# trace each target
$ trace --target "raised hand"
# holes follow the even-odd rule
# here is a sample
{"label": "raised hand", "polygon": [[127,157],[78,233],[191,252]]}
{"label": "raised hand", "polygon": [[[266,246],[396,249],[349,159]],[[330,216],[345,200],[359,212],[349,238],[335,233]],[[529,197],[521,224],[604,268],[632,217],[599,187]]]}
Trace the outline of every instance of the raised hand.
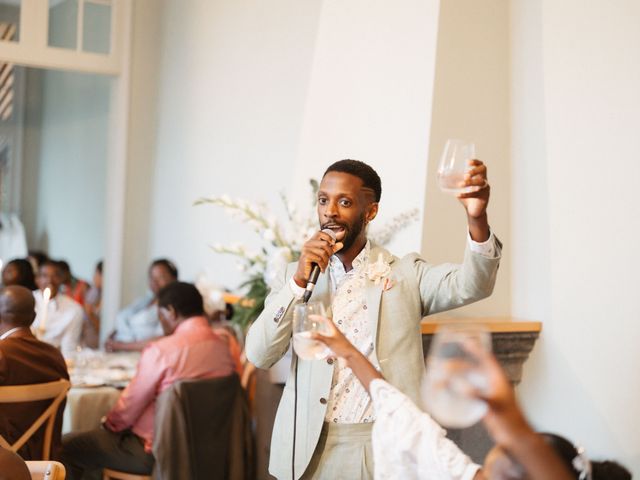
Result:
{"label": "raised hand", "polygon": [[478,218],[485,215],[490,195],[490,186],[488,182],[486,165],[480,160],[475,159],[469,161],[470,170],[465,174],[464,181],[464,186],[474,186],[478,188],[471,192],[458,194],[457,197],[465,208],[469,217],[474,218]]}

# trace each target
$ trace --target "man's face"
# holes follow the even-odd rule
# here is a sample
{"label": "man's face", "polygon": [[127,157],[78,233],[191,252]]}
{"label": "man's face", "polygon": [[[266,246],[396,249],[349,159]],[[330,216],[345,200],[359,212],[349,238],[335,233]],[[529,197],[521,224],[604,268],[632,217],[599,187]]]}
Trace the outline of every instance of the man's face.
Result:
{"label": "man's face", "polygon": [[160,290],[174,281],[176,280],[170,273],[167,268],[162,265],[156,265],[151,268],[149,275],[149,288],[156,296]]}
{"label": "man's face", "polygon": [[337,240],[344,244],[343,251],[347,251],[360,236],[364,237],[366,224],[374,218],[377,212],[377,204],[374,200],[374,195],[372,191],[364,187],[361,179],[350,174],[339,172],[329,172],[322,178],[317,197],[317,210],[321,229],[329,228],[335,232]]}
{"label": "man's face", "polygon": [[38,275],[37,280],[38,287],[42,290],[48,287],[51,289],[51,297],[53,298],[58,292],[60,286],[62,282],[62,278],[59,269],[52,265],[46,264],[40,268]]}

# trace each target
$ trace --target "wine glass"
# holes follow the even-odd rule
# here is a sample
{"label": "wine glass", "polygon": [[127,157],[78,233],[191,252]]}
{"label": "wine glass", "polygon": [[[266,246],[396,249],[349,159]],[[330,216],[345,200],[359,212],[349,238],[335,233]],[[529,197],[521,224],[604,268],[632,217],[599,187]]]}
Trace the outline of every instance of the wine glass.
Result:
{"label": "wine glass", "polygon": [[475,159],[475,147],[474,143],[458,139],[448,139],[445,145],[439,165],[437,173],[438,183],[442,191],[448,193],[456,195],[462,193],[469,193],[480,190],[483,187],[477,186],[464,186],[465,174],[470,169],[469,160]]}
{"label": "wine glass", "polygon": [[323,333],[327,331],[326,325],[321,318],[326,316],[324,305],[320,302],[309,302],[295,305],[293,313],[293,347],[296,353],[301,359],[308,360],[317,360],[326,358],[330,351],[324,344],[311,338],[312,333],[317,332]]}
{"label": "wine glass", "polygon": [[442,426],[454,428],[465,428],[474,424],[482,418],[488,409],[486,403],[472,394],[472,390],[487,391],[489,387],[489,379],[481,367],[478,359],[465,346],[473,345],[487,352],[491,352],[491,336],[482,326],[475,324],[443,324],[438,329],[432,341],[427,360],[427,367],[425,391],[425,403],[428,411]]}

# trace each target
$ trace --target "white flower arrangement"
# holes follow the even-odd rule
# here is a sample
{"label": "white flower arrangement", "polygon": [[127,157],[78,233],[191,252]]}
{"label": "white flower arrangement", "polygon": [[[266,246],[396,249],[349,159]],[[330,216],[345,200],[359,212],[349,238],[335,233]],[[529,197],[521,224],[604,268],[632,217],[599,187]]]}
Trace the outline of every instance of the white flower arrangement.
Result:
{"label": "white flower arrangement", "polygon": [[[215,252],[234,255],[238,258],[238,267],[249,277],[240,287],[249,287],[245,296],[249,301],[235,309],[234,320],[245,329],[261,312],[268,291],[275,279],[282,276],[288,263],[298,260],[302,246],[318,229],[318,222],[314,212],[318,182],[310,179],[313,201],[307,212],[302,212],[281,193],[281,198],[287,217],[287,223],[280,223],[264,204],[253,204],[243,199],[233,199],[227,195],[217,195],[198,199],[194,205],[210,204],[222,207],[228,215],[250,226],[265,242],[260,252],[249,251],[244,245],[238,244],[228,245],[215,244],[211,247]],[[368,236],[372,241],[381,245],[388,244],[396,233],[417,220],[419,210],[415,208],[401,213],[382,226],[371,231]],[[373,274],[377,279],[376,284],[387,273],[377,278],[385,269],[376,262],[379,269]]]}

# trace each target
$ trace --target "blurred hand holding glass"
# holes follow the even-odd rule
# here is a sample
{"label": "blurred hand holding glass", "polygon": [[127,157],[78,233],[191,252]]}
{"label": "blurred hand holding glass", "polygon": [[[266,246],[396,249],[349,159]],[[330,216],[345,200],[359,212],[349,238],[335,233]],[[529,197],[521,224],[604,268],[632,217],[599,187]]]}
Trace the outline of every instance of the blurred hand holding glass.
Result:
{"label": "blurred hand holding glass", "polygon": [[446,143],[439,165],[437,173],[438,184],[443,192],[450,193],[456,195],[462,193],[470,193],[480,190],[483,186],[465,186],[465,175],[471,167],[469,161],[475,159],[475,147],[474,143],[458,139],[449,139]]}
{"label": "blurred hand holding glass", "polygon": [[475,324],[446,324],[439,327],[432,341],[427,360],[427,369],[425,391],[425,402],[427,409],[434,419],[444,426],[452,428],[466,428],[478,422],[485,414],[487,410],[486,403],[474,395],[474,391],[486,392],[489,387],[489,381],[478,360],[470,351],[470,345],[475,349],[481,349],[487,352],[491,352],[491,336],[483,327]]}
{"label": "blurred hand holding glass", "polygon": [[304,360],[320,360],[325,358],[331,353],[330,349],[320,342],[311,338],[312,333],[316,332],[323,333],[328,333],[325,322],[322,320],[326,315],[324,305],[320,302],[311,302],[304,304],[299,304],[294,307],[293,318],[293,347],[297,355]]}

